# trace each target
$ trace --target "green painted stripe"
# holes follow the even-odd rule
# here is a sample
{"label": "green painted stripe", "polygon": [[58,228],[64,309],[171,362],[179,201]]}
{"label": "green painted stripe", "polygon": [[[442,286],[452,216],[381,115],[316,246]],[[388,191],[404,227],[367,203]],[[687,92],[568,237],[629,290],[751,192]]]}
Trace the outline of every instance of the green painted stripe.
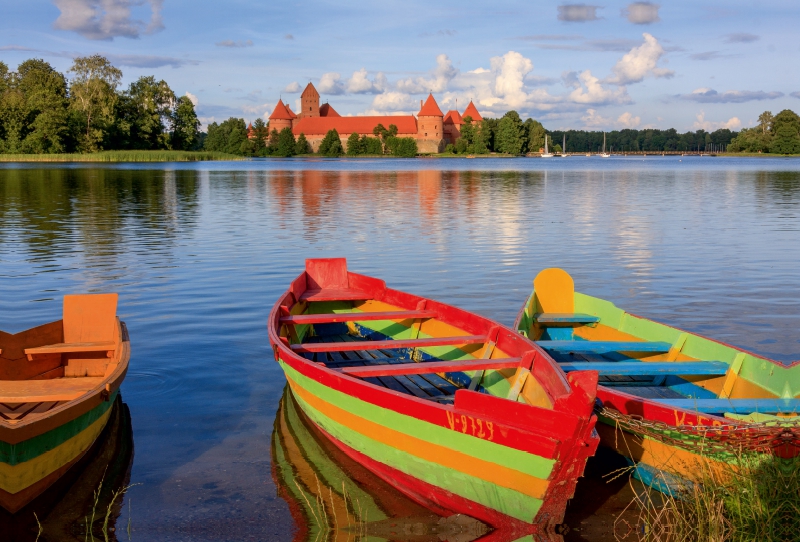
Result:
{"label": "green painted stripe", "polygon": [[542,504],[541,500],[517,492],[416,457],[411,456],[388,445],[374,440],[332,420],[304,402],[301,397],[296,399],[308,416],[334,437],[351,447],[379,462],[383,463],[423,481],[444,489],[462,497],[523,521],[532,522]]}
{"label": "green painted stripe", "polygon": [[0,441],[0,462],[6,463],[13,466],[33,459],[44,453],[53,449],[77,435],[87,428],[98,419],[113,405],[118,393],[118,389],[110,396],[108,401],[101,402],[97,407],[66,423],[45,433],[16,444],[10,444],[6,442]]}
{"label": "green painted stripe", "polygon": [[288,366],[281,360],[280,364],[289,377],[311,393],[336,406],[381,425],[404,432],[412,436],[471,456],[482,460],[501,465],[544,480],[549,478],[556,460],[546,458],[498,444],[405,415],[380,407],[325,386],[305,376]]}

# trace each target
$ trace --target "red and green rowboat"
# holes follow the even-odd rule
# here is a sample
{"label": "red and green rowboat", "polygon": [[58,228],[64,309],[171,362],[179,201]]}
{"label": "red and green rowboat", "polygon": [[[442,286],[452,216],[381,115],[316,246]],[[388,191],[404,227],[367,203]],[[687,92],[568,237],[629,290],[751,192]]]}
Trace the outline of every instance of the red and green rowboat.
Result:
{"label": "red and green rowboat", "polygon": [[607,301],[575,292],[572,278],[563,269],[544,269],[534,280],[534,291],[523,306],[515,323],[515,329],[548,351],[566,372],[595,369],[600,377],[597,397],[602,403],[598,428],[602,445],[615,449],[635,465],[634,476],[662,491],[684,488],[709,466],[718,473],[731,472],[731,462],[745,451],[786,460],[800,457],[800,362],[787,366],[732,346],[628,313]]}
{"label": "red and green rowboat", "polygon": [[466,514],[509,532],[534,533],[539,525],[560,523],[576,483],[598,443],[593,411],[597,377],[595,372],[575,372],[566,377],[549,355],[529,340],[486,318],[428,299],[387,288],[382,280],[348,272],[345,258],[306,260],[306,267],[275,304],[268,321],[269,338],[296,401],[316,427],[342,451],[412,499],[441,515]]}

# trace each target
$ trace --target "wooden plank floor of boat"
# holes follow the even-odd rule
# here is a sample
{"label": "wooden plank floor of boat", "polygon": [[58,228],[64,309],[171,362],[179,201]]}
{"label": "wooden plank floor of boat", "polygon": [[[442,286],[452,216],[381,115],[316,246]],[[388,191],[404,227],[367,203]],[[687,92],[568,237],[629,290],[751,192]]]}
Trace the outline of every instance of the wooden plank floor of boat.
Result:
{"label": "wooden plank floor of boat", "polygon": [[[437,374],[423,374],[421,375],[402,375],[365,378],[365,381],[403,393],[445,404],[452,404],[454,399],[455,391],[460,388]],[[397,350],[389,349],[357,350],[351,351],[307,353],[303,355],[308,359],[317,362],[325,363],[327,367],[335,368],[406,363],[410,361],[407,357],[403,358]],[[364,340],[351,335],[341,334],[310,338],[304,341],[308,343],[325,342],[356,342]]]}

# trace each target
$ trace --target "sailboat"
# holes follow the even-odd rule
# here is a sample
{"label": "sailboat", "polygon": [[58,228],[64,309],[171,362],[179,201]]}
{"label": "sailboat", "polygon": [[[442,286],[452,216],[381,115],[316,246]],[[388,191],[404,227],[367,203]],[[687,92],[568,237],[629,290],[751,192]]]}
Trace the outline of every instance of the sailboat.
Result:
{"label": "sailboat", "polygon": [[561,157],[565,157],[569,156],[566,154],[566,141],[565,134],[563,135],[562,150]]}
{"label": "sailboat", "polygon": [[540,154],[542,158],[548,158],[553,157],[553,154],[548,152],[548,137],[546,133],[545,136],[545,140],[544,153]]}
{"label": "sailboat", "polygon": [[605,158],[610,157],[610,154],[606,152],[606,135],[604,131],[604,136],[602,152],[600,155],[600,156]]}

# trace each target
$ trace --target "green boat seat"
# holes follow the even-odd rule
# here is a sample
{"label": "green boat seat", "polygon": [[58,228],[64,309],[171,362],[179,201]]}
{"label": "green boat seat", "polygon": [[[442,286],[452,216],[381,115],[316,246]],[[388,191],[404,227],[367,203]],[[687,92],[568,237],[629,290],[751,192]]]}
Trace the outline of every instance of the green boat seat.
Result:
{"label": "green boat seat", "polygon": [[600,318],[595,316],[579,313],[538,313],[533,316],[535,321],[540,324],[591,324],[599,322]]}
{"label": "green boat seat", "polygon": [[560,367],[566,372],[581,370],[597,370],[601,376],[609,376],[614,375],[618,376],[695,375],[725,375],[729,369],[729,365],[723,362],[717,361],[687,362],[645,362],[635,361],[633,362],[589,362],[559,363]]}
{"label": "green boat seat", "polygon": [[543,340],[536,343],[545,349],[566,352],[597,353],[626,352],[641,352],[664,353],[668,352],[672,345],[666,342],[628,341],[581,341]]}
{"label": "green boat seat", "polygon": [[728,412],[737,414],[766,413],[783,413],[787,414],[800,413],[800,399],[765,398],[761,399],[690,399],[663,399],[658,402],[675,408],[679,408],[697,412],[722,414]]}

